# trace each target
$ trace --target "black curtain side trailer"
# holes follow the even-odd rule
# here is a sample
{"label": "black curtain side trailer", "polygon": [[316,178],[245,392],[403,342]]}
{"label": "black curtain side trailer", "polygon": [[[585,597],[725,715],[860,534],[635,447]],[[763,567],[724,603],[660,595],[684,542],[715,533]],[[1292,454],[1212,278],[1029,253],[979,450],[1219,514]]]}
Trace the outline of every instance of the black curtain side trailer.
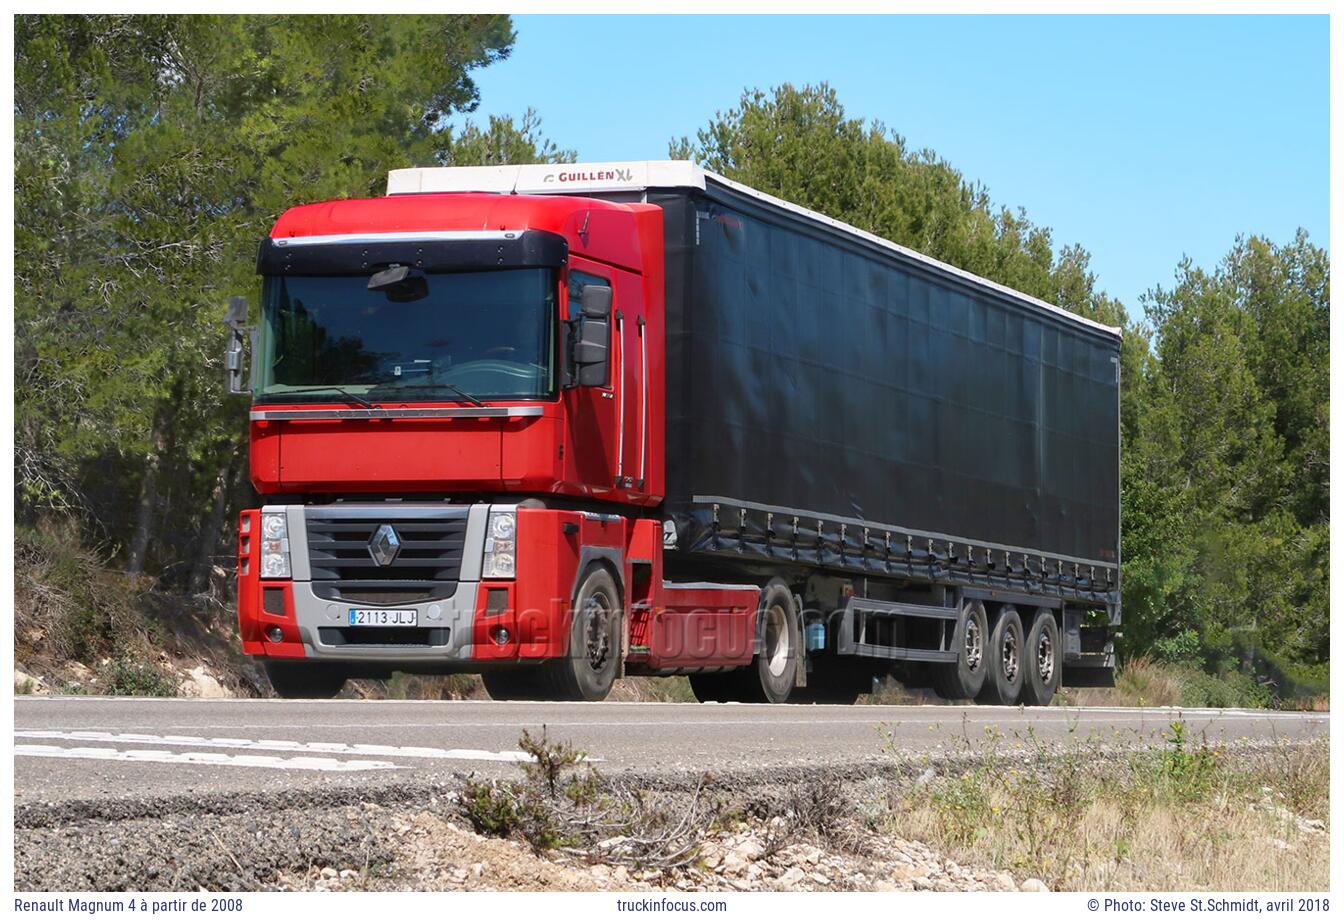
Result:
{"label": "black curtain side trailer", "polygon": [[933,665],[952,691],[970,608],[983,603],[987,621],[1013,606],[1026,624],[1055,619],[1061,640],[1064,685],[1107,685],[1114,675],[1111,638],[1120,624],[1119,400],[1120,332],[679,160],[396,170],[389,175],[388,194],[455,191],[578,196],[655,203],[664,209],[666,386],[664,571],[669,580],[767,583],[780,578],[801,600],[810,671],[830,656],[849,661],[840,674],[861,673],[853,658],[872,658],[875,668]]}
{"label": "black curtain side trailer", "polygon": [[[1110,634],[1119,623],[1119,332],[706,173],[704,189],[649,189],[643,197],[665,211],[667,487],[664,515],[676,523],[663,554],[667,571],[700,578],[708,570],[739,579],[780,575],[791,584],[840,585],[838,595],[802,599],[826,623],[832,652],[907,661],[950,661],[953,613],[966,598],[1054,610],[1063,634],[1065,684],[1108,684],[1114,664]],[[920,617],[946,621],[946,631],[913,628]],[[868,621],[897,624],[885,631]]]}

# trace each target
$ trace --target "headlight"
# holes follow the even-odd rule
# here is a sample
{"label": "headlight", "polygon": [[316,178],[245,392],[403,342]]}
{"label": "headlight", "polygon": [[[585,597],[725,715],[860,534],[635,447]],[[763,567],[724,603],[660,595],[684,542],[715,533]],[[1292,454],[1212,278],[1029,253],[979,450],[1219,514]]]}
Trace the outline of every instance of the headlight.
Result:
{"label": "headlight", "polygon": [[290,571],[288,553],[267,551],[263,550],[260,574],[262,578],[290,578]]}
{"label": "headlight", "polygon": [[491,536],[496,539],[509,540],[513,538],[516,528],[515,515],[511,512],[496,512],[491,515],[490,522]]}
{"label": "headlight", "polygon": [[260,578],[291,578],[290,553],[285,513],[263,513],[262,518],[262,533]]}
{"label": "headlight", "polygon": [[514,511],[494,511],[489,515],[483,564],[483,578],[514,578],[516,573],[515,551],[516,519]]}
{"label": "headlight", "polygon": [[284,513],[268,513],[263,515],[263,537],[268,540],[278,540],[287,537],[287,524]]}

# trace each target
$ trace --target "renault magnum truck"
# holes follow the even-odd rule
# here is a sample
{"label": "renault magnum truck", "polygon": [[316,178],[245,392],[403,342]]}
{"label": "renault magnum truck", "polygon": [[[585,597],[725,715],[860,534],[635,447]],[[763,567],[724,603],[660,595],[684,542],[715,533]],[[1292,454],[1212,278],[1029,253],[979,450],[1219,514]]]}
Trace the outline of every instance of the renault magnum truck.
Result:
{"label": "renault magnum truck", "polygon": [[250,327],[245,299],[230,301],[227,365],[232,391],[250,393],[250,471],[263,506],[241,511],[238,533],[238,615],[244,652],[259,658],[281,697],[330,697],[352,677],[475,672],[495,699],[602,700],[623,675],[687,675],[700,701],[852,701],[885,674],[951,699],[1044,706],[1061,685],[1109,685],[1119,607],[1119,332],[683,161],[393,170],[384,198],[303,204],[286,211],[260,245],[261,309]]}

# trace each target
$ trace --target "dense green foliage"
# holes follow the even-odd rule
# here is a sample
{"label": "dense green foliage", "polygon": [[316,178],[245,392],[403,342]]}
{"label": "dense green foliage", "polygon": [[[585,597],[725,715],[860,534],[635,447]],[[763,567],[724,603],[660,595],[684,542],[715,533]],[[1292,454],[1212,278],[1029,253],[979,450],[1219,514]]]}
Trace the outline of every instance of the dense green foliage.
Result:
{"label": "dense green foliage", "polygon": [[[514,36],[507,16],[20,16],[15,24],[16,499],[21,524],[62,512],[120,568],[152,575],[166,588],[202,590],[214,559],[228,564],[232,513],[250,503],[242,400],[224,395],[221,319],[227,295],[254,289],[254,247],[283,208],[305,201],[380,194],[387,169],[414,163],[464,165],[574,159],[541,136],[536,113],[463,126],[459,117],[477,106],[472,72],[508,55]],[[1245,238],[1211,271],[1183,263],[1171,287],[1154,287],[1141,324],[1097,287],[1086,249],[1056,244],[1049,230],[1004,207],[930,151],[913,151],[887,128],[848,117],[830,87],[752,91],[672,153],[1090,317],[1126,327],[1123,361],[1125,650],[1223,671],[1233,667],[1273,676],[1283,688],[1318,677],[1328,654],[1328,258],[1302,235],[1285,244]]]}
{"label": "dense green foliage", "polygon": [[1098,289],[1087,251],[1077,245],[1056,247],[1049,230],[1001,206],[932,151],[913,151],[885,126],[848,117],[831,87],[782,86],[770,92],[747,91],[735,108],[720,113],[694,137],[672,141],[670,155],[694,159],[710,169],[1102,322],[1123,326],[1122,378],[1123,651],[1227,673],[1237,667],[1289,694],[1322,684],[1328,651],[1328,381],[1329,257],[1302,234],[1282,246],[1257,237],[1238,239],[1222,263],[1208,272],[1183,262],[1171,288],[1156,286],[1144,299],[1146,322],[1132,322],[1121,305]]}
{"label": "dense green foliage", "polygon": [[472,71],[507,56],[515,36],[505,16],[25,16],[16,18],[16,366],[16,482],[21,518],[56,506],[81,514],[92,539],[107,545],[130,571],[150,571],[179,586],[202,586],[212,553],[227,556],[227,518],[248,500],[242,405],[222,391],[222,307],[229,294],[254,290],[254,248],[283,208],[306,201],[381,194],[387,169],[414,163],[486,163],[573,159],[540,137],[535,113],[455,129],[448,120],[477,106]]}

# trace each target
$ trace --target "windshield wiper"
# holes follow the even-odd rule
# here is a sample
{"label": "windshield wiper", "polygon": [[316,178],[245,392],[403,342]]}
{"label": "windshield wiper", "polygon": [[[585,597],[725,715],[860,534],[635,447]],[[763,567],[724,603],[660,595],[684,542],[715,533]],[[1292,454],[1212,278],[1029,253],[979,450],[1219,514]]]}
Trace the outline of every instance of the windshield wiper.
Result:
{"label": "windshield wiper", "polygon": [[468,392],[453,384],[445,382],[441,382],[435,385],[443,386],[448,388],[468,402],[478,407],[486,407],[486,403]]}
{"label": "windshield wiper", "polygon": [[334,392],[344,396],[366,408],[375,408],[374,404],[368,400],[338,385],[324,385],[322,386],[301,387],[286,390],[281,393],[264,394],[272,396],[282,396],[292,394],[306,394],[322,392]]}
{"label": "windshield wiper", "polygon": [[446,388],[452,391],[464,400],[478,407],[487,407],[487,404],[474,395],[451,383],[443,381],[435,381],[437,382],[403,385],[397,388],[403,390],[419,389]]}

